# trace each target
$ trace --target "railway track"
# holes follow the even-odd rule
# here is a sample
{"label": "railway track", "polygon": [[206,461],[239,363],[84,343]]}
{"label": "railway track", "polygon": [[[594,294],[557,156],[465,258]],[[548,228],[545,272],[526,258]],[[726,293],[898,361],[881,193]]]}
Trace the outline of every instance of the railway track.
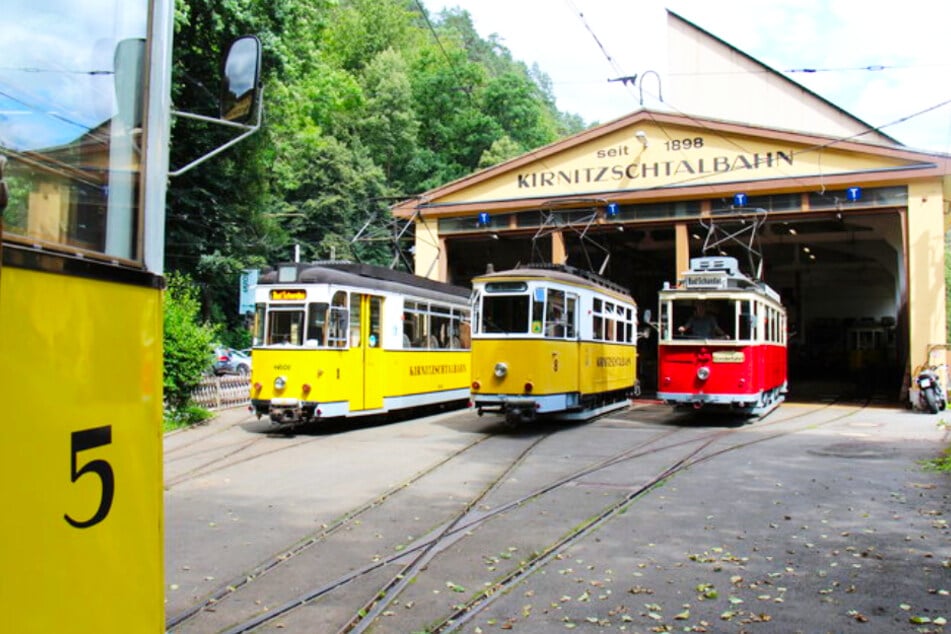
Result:
{"label": "railway track", "polygon": [[[392,544],[389,554],[376,556],[361,565],[352,564],[342,573],[309,586],[289,598],[279,599],[282,573],[297,563],[313,566],[318,557],[307,563],[297,556],[319,545],[334,549],[331,538],[345,528],[349,529],[372,510],[398,512],[402,494],[429,478],[458,469],[472,448],[486,443],[487,435],[420,473],[418,477],[371,502],[355,508],[331,528],[316,533],[213,593],[201,604],[168,620],[169,631],[223,631],[231,633],[256,631],[269,625],[292,627],[296,619],[306,620],[304,607],[339,602],[327,631],[348,632],[383,631],[408,625],[397,617],[411,612],[405,606],[421,606],[419,587],[426,584],[433,592],[458,593],[462,585],[448,580],[442,590],[438,581],[421,582],[440,566],[440,560],[455,559],[480,532],[518,532],[527,509],[554,504],[551,500],[598,474],[639,467],[637,484],[626,482],[608,504],[578,506],[587,510],[582,516],[570,514],[544,541],[535,540],[527,556],[492,556],[492,582],[460,601],[437,614],[412,616],[424,619],[426,631],[453,631],[491,604],[493,600],[619,514],[636,512],[636,501],[690,467],[740,449],[809,428],[832,424],[861,410],[854,408],[839,410],[826,406],[782,409],[756,424],[757,438],[720,446],[725,439],[746,427],[707,428],[691,425],[640,427],[638,435],[649,434],[627,448],[538,482],[520,494],[510,482],[521,480],[529,462],[564,434],[583,433],[600,425],[611,427],[624,420],[606,417],[583,427],[518,437],[494,436],[493,440],[524,445],[516,453],[495,465],[496,472],[450,515],[430,518],[428,531],[406,544]],[[364,599],[339,601],[340,590],[347,588],[346,595],[355,595],[358,585]],[[272,597],[271,601],[239,600],[242,594]],[[270,576],[269,589],[258,593],[253,587]],[[288,578],[300,579],[300,574],[288,572]],[[300,588],[299,583],[285,585]]]}

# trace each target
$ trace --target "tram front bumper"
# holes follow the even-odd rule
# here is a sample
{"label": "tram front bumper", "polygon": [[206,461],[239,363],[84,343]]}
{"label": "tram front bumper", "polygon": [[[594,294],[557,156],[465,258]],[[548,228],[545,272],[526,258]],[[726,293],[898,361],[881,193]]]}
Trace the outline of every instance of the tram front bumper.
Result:
{"label": "tram front bumper", "polygon": [[675,406],[682,405],[692,406],[698,408],[708,405],[746,408],[755,406],[758,401],[758,394],[709,394],[701,392],[688,393],[676,392],[657,392],[657,398],[666,404]]}
{"label": "tram front bumper", "polygon": [[517,416],[526,421],[533,419],[540,406],[537,399],[531,397],[513,396],[480,396],[473,399],[473,403],[479,415],[486,413],[499,413],[507,416]]}
{"label": "tram front bumper", "polygon": [[266,415],[274,425],[280,425],[297,424],[309,421],[313,417],[314,405],[302,402],[297,399],[273,399],[271,400],[252,400],[251,407],[259,419]]}

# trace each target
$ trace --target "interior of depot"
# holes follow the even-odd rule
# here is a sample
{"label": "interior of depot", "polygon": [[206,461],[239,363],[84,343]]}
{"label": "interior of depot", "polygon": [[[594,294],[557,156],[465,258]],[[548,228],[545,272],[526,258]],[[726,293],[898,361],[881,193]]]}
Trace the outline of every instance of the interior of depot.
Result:
{"label": "interior of depot", "polygon": [[[751,199],[745,209],[735,209],[726,201],[714,201],[703,215],[691,202],[622,206],[611,219],[594,208],[526,211],[496,215],[482,227],[467,219],[444,219],[440,226],[449,282],[464,285],[491,265],[497,271],[523,264],[553,262],[556,250],[563,249],[564,263],[586,270],[602,271],[603,276],[626,288],[638,303],[641,320],[648,308],[656,318],[659,292],[665,283],[674,284],[678,281],[677,235],[685,236],[688,256],[725,255],[737,258],[741,271],[755,277],[751,267],[762,266],[760,278],[779,293],[788,315],[788,333],[790,400],[858,398],[895,403],[907,398],[909,354],[907,274],[903,243],[906,187],[888,187],[863,192],[863,200],[846,203],[846,192],[797,193]],[[639,346],[639,375],[645,395],[656,391],[657,332],[652,327]],[[708,235],[713,224],[740,232],[738,240],[721,243],[710,253]],[[752,243],[742,227],[750,219],[749,210],[757,210],[762,218]],[[752,259],[748,243],[760,257]]]}

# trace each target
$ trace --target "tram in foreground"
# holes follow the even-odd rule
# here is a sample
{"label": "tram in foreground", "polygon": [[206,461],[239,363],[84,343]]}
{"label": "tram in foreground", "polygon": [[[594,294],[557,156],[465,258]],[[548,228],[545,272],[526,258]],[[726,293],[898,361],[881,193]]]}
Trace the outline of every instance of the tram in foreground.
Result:
{"label": "tram in foreground", "polygon": [[267,416],[274,425],[285,426],[442,406],[464,406],[469,402],[469,290],[389,268],[346,262],[309,263],[289,263],[260,275],[255,291],[255,313],[250,408],[260,418]]}
{"label": "tram in foreground", "polygon": [[787,391],[787,316],[778,294],[768,286],[741,273],[736,259],[729,257],[700,257],[691,259],[690,268],[676,287],[665,286],[659,293],[658,398],[667,404],[696,408],[713,408],[749,415],[764,415],[783,402]]}
{"label": "tram in foreground", "polygon": [[623,288],[595,274],[562,265],[539,265],[489,273],[473,278],[472,384],[471,398],[480,415],[487,412],[503,414],[508,424],[528,422],[538,418],[571,421],[585,420],[627,406],[638,388],[636,373],[637,304]]}
{"label": "tram in foreground", "polygon": [[[4,438],[0,446],[0,485],[5,507],[0,526],[0,607],[4,632],[126,633],[164,631],[162,472],[164,231],[170,121],[171,63],[174,3],[166,0],[77,0],[65,2],[5,2],[0,29],[0,206],[3,215],[0,266],[0,395],[4,403]],[[258,41],[252,37],[248,68],[255,74],[231,85],[253,87],[244,108],[256,111]]]}

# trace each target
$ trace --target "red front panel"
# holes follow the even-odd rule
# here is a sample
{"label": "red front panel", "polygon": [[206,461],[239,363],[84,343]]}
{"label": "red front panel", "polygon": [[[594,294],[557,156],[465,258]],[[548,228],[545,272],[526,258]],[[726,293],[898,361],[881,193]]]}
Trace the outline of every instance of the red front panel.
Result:
{"label": "red front panel", "polygon": [[[695,393],[736,395],[753,394],[782,385],[786,379],[786,348],[776,345],[738,346],[734,345],[705,345],[660,345],[658,352],[658,391],[665,393]],[[701,380],[697,373],[702,366],[710,371],[706,380]]]}

